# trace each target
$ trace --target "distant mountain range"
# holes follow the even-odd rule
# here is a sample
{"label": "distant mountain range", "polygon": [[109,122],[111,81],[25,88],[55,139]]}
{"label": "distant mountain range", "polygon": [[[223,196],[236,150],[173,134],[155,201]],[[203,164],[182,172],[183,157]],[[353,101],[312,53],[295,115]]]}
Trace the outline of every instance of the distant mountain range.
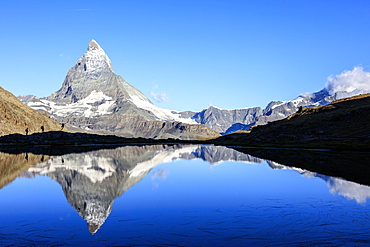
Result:
{"label": "distant mountain range", "polygon": [[327,105],[335,100],[347,97],[352,96],[353,92],[335,92],[334,94],[330,94],[328,90],[324,88],[320,91],[315,93],[308,93],[301,95],[294,100],[284,101],[272,101],[263,109],[260,107],[252,107],[239,109],[227,110],[212,106],[199,112],[186,111],[180,113],[183,118],[189,118],[194,120],[198,123],[203,124],[217,131],[223,135],[242,130],[249,130],[252,126],[259,125],[264,125],[270,122],[283,119],[298,111],[299,107],[303,106],[306,107]]}
{"label": "distant mountain range", "polygon": [[88,45],[88,50],[69,71],[60,89],[48,97],[39,99],[35,96],[29,95],[17,97],[24,103],[41,112],[46,112],[59,122],[66,123],[72,126],[97,133],[107,133],[128,137],[165,138],[178,138],[185,139],[204,138],[231,133],[240,130],[248,130],[251,126],[264,124],[285,118],[296,112],[302,106],[320,106],[329,104],[334,100],[359,94],[367,91],[356,89],[346,91],[348,87],[333,87],[328,86],[316,93],[306,93],[293,100],[285,101],[272,101],[263,109],[259,107],[252,107],[230,110],[225,110],[212,106],[199,112],[187,111],[181,112],[163,109],[156,106],[142,93],[125,81],[122,77],[115,74],[108,56],[94,39]]}
{"label": "distant mountain range", "polygon": [[224,145],[262,146],[271,147],[289,147],[339,149],[352,150],[370,150],[370,94],[365,94],[337,100],[327,105],[314,107],[301,107],[297,112],[282,120],[271,122],[266,125],[255,126],[249,131],[241,131],[210,140],[210,143]]}

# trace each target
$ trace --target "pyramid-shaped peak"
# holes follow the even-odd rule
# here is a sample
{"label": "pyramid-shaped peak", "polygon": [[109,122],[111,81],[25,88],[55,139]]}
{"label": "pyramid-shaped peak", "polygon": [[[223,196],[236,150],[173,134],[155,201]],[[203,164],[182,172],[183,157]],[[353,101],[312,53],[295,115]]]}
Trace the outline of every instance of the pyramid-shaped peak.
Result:
{"label": "pyramid-shaped peak", "polygon": [[88,47],[88,51],[97,50],[102,50],[102,49],[97,42],[93,39],[89,42]]}

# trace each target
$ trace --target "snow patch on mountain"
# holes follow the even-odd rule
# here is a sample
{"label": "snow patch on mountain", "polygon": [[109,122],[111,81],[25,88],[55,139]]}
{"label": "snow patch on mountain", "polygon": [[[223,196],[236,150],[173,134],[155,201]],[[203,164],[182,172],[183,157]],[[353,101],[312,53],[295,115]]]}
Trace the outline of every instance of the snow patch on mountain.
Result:
{"label": "snow patch on mountain", "polygon": [[56,103],[45,99],[41,99],[38,101],[28,103],[29,106],[37,110],[43,110],[53,115],[61,117],[65,117],[73,114],[86,117],[91,117],[110,114],[112,113],[109,110],[115,102],[112,98],[106,95],[102,92],[93,90],[87,97],[80,100],[75,103],[70,104],[62,105]]}
{"label": "snow patch on mountain", "polygon": [[160,108],[149,102],[143,98],[138,95],[129,96],[131,97],[131,102],[133,103],[139,108],[147,110],[153,113],[159,120],[166,121],[177,121],[190,124],[198,124],[195,120],[188,118],[182,118],[178,112],[170,110]]}
{"label": "snow patch on mountain", "polygon": [[110,69],[113,72],[112,64],[109,58],[105,52],[95,40],[93,40],[89,43],[88,47],[88,51],[78,60],[80,61],[84,60],[85,62],[86,67],[86,72],[92,72],[96,69],[98,69],[102,68],[102,64],[105,63]]}

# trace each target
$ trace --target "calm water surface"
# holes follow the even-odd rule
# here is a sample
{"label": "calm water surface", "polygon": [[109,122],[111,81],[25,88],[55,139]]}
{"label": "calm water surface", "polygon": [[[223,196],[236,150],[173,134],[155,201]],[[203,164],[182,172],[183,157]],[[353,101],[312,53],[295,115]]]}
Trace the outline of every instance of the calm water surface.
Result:
{"label": "calm water surface", "polygon": [[269,161],[264,160],[223,147],[190,145],[182,146],[153,145],[149,146],[132,146],[55,156],[27,153],[18,154],[0,153],[0,246],[9,246],[181,246],[311,246],[320,244],[326,246],[370,246],[370,209],[366,199],[370,196],[370,187]]}

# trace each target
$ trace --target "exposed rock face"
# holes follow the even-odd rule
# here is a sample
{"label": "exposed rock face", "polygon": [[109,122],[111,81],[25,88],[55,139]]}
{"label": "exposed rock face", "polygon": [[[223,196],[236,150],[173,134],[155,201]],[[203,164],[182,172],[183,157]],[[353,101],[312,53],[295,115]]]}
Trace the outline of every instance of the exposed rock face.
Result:
{"label": "exposed rock face", "polygon": [[68,201],[87,222],[89,231],[94,234],[99,229],[111,212],[114,199],[120,196],[143,178],[156,166],[161,163],[181,159],[195,159],[199,158],[214,163],[218,163],[222,161],[229,160],[260,163],[262,160],[225,147],[189,145],[153,145],[151,146],[130,146],[122,147],[112,150],[102,150],[76,154],[70,154],[52,157],[47,161],[29,169],[23,176],[30,177],[38,175],[45,175],[50,177],[60,183]]}
{"label": "exposed rock face", "polygon": [[[326,89],[321,90],[321,91],[311,94],[302,95],[293,100],[287,101],[271,101],[263,110],[259,107],[254,107],[230,110],[226,110],[211,106],[211,107],[200,112],[190,112],[192,111],[181,112],[181,116],[192,118],[197,122],[205,125],[223,134],[231,133],[240,130],[249,130],[251,126],[258,125],[263,125],[273,121],[284,119],[297,111],[300,106],[320,106],[325,105],[339,98],[339,94],[330,95]],[[340,97],[346,94],[345,92],[341,92]]]}
{"label": "exposed rock face", "polygon": [[262,115],[262,109],[259,107],[254,107],[241,109],[229,110],[225,110],[215,107],[211,106],[209,108],[197,113],[190,117],[199,123],[204,124],[209,127],[219,132],[220,133],[224,133],[233,132],[234,129],[239,130],[250,125],[250,124],[254,123],[258,121],[258,117]]}
{"label": "exposed rock face", "polygon": [[[188,118],[182,118],[177,112],[163,109],[156,106],[142,93],[125,81],[122,77],[115,74],[112,67],[112,64],[107,55],[97,42],[93,40],[89,43],[87,52],[76,62],[75,66],[70,69],[60,89],[48,97],[43,99],[38,99],[32,96],[19,96],[23,101],[30,106],[39,111],[49,113],[56,119],[61,122],[95,133],[114,134],[127,137],[164,138],[169,137],[187,139],[212,137],[220,135],[217,132]],[[183,122],[180,124],[175,122]],[[194,126],[188,124],[196,124]]]}
{"label": "exposed rock face", "polygon": [[88,51],[76,62],[75,66],[70,69],[62,85],[62,88],[55,93],[48,97],[48,99],[58,104],[66,103],[68,104],[75,103],[90,96],[89,100],[99,99],[101,102],[97,101],[93,102],[97,105],[106,104],[107,110],[109,113],[109,107],[113,105],[117,100],[123,102],[136,97],[147,103],[151,103],[149,99],[138,90],[129,84],[120,76],[114,74],[111,61],[103,50],[94,39],[88,44]]}
{"label": "exposed rock face", "polygon": [[348,98],[337,100],[327,105],[315,107],[303,107],[297,112],[282,120],[272,122],[266,125],[257,126],[253,127],[249,133],[236,133],[220,137],[211,142],[225,145],[263,146],[276,147],[324,148],[329,149],[364,150],[368,151],[370,146],[370,130],[369,126],[370,118],[370,94],[365,94]]}
{"label": "exposed rock face", "polygon": [[[42,114],[31,108],[25,105],[20,101],[14,95],[0,87],[0,112],[1,116],[0,121],[0,136],[16,133],[22,134],[26,134],[25,131],[28,127],[29,133],[48,131],[57,131],[61,130],[61,124],[52,119],[46,114]],[[43,131],[41,127],[41,126],[43,126]]]}

